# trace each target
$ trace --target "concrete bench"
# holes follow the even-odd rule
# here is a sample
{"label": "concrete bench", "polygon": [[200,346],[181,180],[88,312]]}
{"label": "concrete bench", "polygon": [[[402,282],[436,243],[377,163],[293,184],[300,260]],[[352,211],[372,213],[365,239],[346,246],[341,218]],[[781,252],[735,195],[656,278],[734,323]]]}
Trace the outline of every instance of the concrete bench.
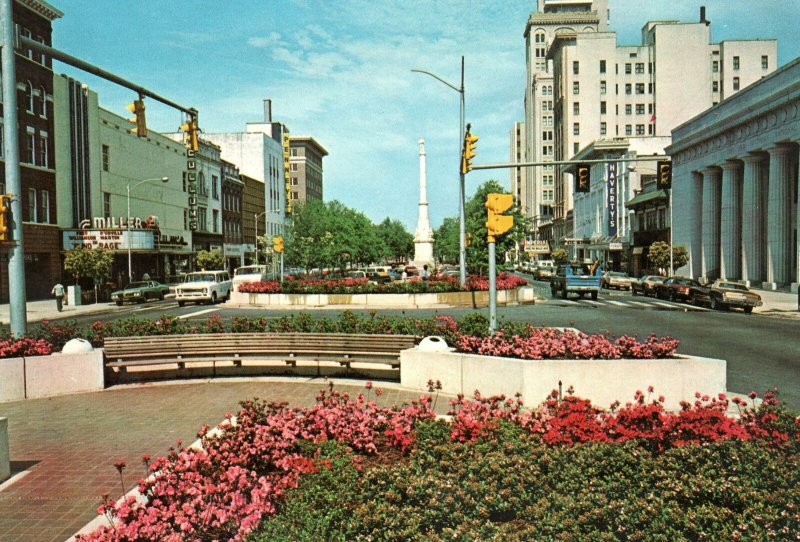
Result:
{"label": "concrete bench", "polygon": [[193,334],[135,337],[120,337],[106,338],[104,342],[105,365],[109,381],[122,380],[128,369],[137,368],[158,370],[164,366],[181,370],[197,366],[211,366],[212,376],[216,376],[218,366],[242,367],[245,362],[249,365],[268,364],[281,364],[286,367],[297,367],[298,362],[315,364],[319,372],[319,363],[330,363],[350,370],[352,363],[365,364],[390,369],[399,369],[401,351],[415,346],[420,339],[409,335],[295,333],[224,333],[220,334]]}

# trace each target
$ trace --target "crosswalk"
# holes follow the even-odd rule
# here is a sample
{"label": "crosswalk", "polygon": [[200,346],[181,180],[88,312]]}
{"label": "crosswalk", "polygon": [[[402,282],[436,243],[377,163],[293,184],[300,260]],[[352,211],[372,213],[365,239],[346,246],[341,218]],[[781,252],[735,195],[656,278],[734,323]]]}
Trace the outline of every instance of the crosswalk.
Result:
{"label": "crosswalk", "polygon": [[600,308],[605,307],[615,307],[629,309],[649,310],[693,311],[707,311],[711,309],[687,304],[688,303],[673,302],[651,298],[644,297],[638,298],[626,298],[612,299],[608,297],[601,297],[596,300],[592,300],[588,298],[575,298],[570,296],[567,300],[559,299],[547,299],[549,303],[555,302],[561,305],[577,304],[582,305],[587,305]]}

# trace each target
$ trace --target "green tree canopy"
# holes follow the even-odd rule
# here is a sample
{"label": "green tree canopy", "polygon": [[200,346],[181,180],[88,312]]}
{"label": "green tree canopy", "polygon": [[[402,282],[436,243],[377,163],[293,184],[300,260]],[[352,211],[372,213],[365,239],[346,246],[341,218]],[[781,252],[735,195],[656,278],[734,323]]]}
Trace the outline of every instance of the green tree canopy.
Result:
{"label": "green tree canopy", "polygon": [[195,265],[197,269],[210,270],[215,270],[222,269],[224,265],[224,256],[221,250],[211,250],[213,251],[200,250],[197,254],[195,260]]}
{"label": "green tree canopy", "polygon": [[[653,266],[659,268],[668,269],[670,262],[670,244],[662,241],[657,241],[652,244],[648,251],[648,259]],[[685,246],[681,245],[673,246],[672,255],[673,265],[672,272],[681,267],[687,264],[689,260],[689,256]]]}
{"label": "green tree canopy", "polygon": [[82,247],[77,248],[66,251],[64,258],[64,269],[74,277],[76,285],[83,277],[91,278],[95,292],[95,304],[98,300],[98,285],[102,283],[110,274],[113,266],[113,254],[107,250],[101,249],[89,249]]}
{"label": "green tree canopy", "polygon": [[409,259],[412,255],[414,250],[414,236],[406,230],[404,226],[400,221],[390,219],[388,216],[384,221],[376,226],[377,237],[383,241],[384,249],[381,259],[387,261],[397,261]]}
{"label": "green tree canopy", "polygon": [[557,263],[561,263],[565,262],[569,259],[569,255],[567,251],[564,247],[556,247],[551,254],[551,258]]}
{"label": "green tree canopy", "polygon": [[458,264],[459,258],[459,217],[446,217],[441,225],[434,233],[434,248],[433,246],[434,257],[438,262],[443,263]]}

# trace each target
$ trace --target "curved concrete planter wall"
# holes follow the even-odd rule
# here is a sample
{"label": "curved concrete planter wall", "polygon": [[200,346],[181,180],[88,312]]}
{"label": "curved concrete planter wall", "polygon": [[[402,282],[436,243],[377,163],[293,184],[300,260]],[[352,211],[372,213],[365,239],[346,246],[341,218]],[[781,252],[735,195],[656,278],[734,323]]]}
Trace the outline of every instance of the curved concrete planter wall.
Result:
{"label": "curved concrete planter wall", "polygon": [[[396,308],[417,308],[451,306],[480,308],[488,306],[488,291],[471,292],[426,293],[408,294],[260,294],[231,292],[231,303],[241,305],[266,306],[286,306],[317,307],[335,305],[354,305],[367,307]],[[534,303],[533,287],[524,287],[511,290],[498,290],[497,295],[498,305],[512,305]]]}
{"label": "curved concrete planter wall", "polygon": [[72,393],[101,390],[104,388],[104,367],[102,349],[90,352],[78,354],[64,354],[58,353],[45,356],[33,356],[22,358],[0,359],[0,402],[52,396]]}
{"label": "curved concrete planter wall", "polygon": [[624,404],[632,399],[636,390],[645,392],[651,384],[655,389],[654,398],[664,395],[666,409],[679,410],[681,401],[693,402],[696,391],[713,396],[726,392],[726,361],[685,355],[675,359],[641,360],[525,360],[448,352],[424,352],[414,348],[401,352],[401,384],[407,388],[428,391],[428,380],[441,381],[443,393],[456,394],[461,393],[470,398],[476,389],[485,396],[502,394],[512,398],[518,391],[528,407],[532,407],[544,400],[561,380],[565,391],[571,384],[577,396],[588,399],[600,407],[607,407],[616,400]]}

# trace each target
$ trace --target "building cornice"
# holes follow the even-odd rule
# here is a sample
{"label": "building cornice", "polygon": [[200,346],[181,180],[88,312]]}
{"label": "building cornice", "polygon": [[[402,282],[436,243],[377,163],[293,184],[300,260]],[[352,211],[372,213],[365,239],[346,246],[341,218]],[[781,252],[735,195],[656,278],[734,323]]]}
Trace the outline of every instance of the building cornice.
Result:
{"label": "building cornice", "polygon": [[50,21],[63,17],[63,13],[48,3],[42,0],[14,0],[19,4],[42,16]]}
{"label": "building cornice", "polygon": [[290,146],[292,142],[296,142],[305,144],[316,149],[318,153],[324,156],[329,155],[328,151],[318,142],[314,138],[310,136],[290,136]]}
{"label": "building cornice", "polygon": [[547,25],[562,24],[566,25],[575,24],[600,24],[599,15],[595,12],[567,12],[545,13],[534,12],[530,16],[525,27],[524,37],[528,37],[532,27]]}

